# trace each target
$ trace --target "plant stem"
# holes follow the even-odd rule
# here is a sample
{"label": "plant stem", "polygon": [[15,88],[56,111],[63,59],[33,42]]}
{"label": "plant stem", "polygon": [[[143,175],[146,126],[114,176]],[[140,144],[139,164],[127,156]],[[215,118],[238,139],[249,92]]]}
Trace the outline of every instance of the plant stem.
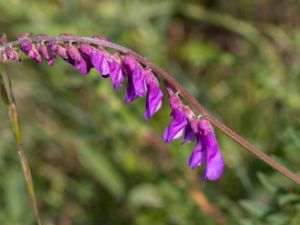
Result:
{"label": "plant stem", "polygon": [[[32,42],[37,42],[55,40],[59,42],[66,42],[87,43],[92,44],[99,45],[106,48],[110,48],[122,53],[126,54],[130,54],[135,57],[138,61],[146,67],[151,69],[155,73],[159,75],[167,82],[177,90],[186,100],[191,105],[196,109],[207,119],[224,133],[247,150],[276,170],[284,175],[297,184],[300,185],[300,177],[295,174],[277,162],[269,156],[257,148],[232,130],[216,118],[206,110],[204,106],[199,103],[192,95],[170,75],[166,72],[156,65],[150,62],[149,60],[133,51],[132,50],[117,44],[104,40],[93,38],[88,37],[72,36],[63,36],[51,37],[43,37],[35,36],[31,37]],[[14,41],[6,44],[10,46],[19,45],[21,41]]]}
{"label": "plant stem", "polygon": [[0,74],[0,82],[2,93],[2,98],[4,99],[4,103],[8,106],[8,112],[12,131],[15,137],[17,143],[18,149],[18,153],[22,168],[24,177],[26,182],[30,198],[33,208],[36,221],[38,225],[42,225],[38,208],[36,196],[29,164],[23,147],[23,142],[21,134],[20,126],[19,115],[16,108],[14,97],[11,84],[10,78],[6,70],[3,74]]}

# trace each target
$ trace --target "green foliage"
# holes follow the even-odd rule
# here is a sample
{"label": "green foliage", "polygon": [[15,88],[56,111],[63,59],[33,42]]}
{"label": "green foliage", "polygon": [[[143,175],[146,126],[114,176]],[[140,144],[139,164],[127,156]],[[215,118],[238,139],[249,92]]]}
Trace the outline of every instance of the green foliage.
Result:
{"label": "green foliage", "polygon": [[[143,119],[144,100],[139,100],[126,107],[124,103],[124,87],[115,94],[110,81],[102,78],[94,71],[86,77],[79,75],[75,69],[58,59],[53,68],[48,68],[45,62],[37,64],[27,59],[20,64],[13,63],[7,66],[11,77],[19,115],[24,146],[32,172],[43,224],[136,224],[140,225],[165,224],[183,225],[196,224],[282,225],[289,224],[300,225],[300,188],[248,153],[221,133],[217,133],[226,164],[225,173],[220,181],[202,183],[200,170],[190,171],[185,163],[193,148],[193,144],[180,145],[180,141],[170,144],[163,143],[161,136],[169,121],[169,106],[166,98],[162,110],[149,121]],[[24,1],[0,1],[0,33],[7,33],[9,40],[15,39],[20,32],[28,32],[49,34],[70,33],[85,36],[99,34],[109,37],[112,41],[132,48],[169,72],[215,115],[236,131],[292,170],[299,174],[300,126],[299,114],[300,106],[300,68],[299,64],[300,44],[300,22],[298,1],[211,1],[181,0],[150,1],[126,0],[78,1],[63,0],[47,1],[36,0]],[[0,225],[36,224],[34,218],[17,154],[17,146],[12,135],[6,107],[1,103],[0,110],[0,204]],[[4,102],[8,102],[2,90],[3,86],[0,79],[0,89]]]}

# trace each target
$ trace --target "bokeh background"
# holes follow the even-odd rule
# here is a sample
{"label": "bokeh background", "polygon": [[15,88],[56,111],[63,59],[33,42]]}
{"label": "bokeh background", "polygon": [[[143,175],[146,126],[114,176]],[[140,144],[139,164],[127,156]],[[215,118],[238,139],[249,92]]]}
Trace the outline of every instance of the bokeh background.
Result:
{"label": "bokeh background", "polygon": [[[187,159],[195,144],[180,145],[180,140],[170,144],[162,143],[162,133],[170,121],[168,102],[164,99],[163,109],[149,121],[143,120],[144,100],[139,100],[128,106],[124,105],[124,87],[118,93],[114,93],[111,82],[103,79],[94,71],[87,77],[82,76],[73,68],[59,59],[52,69],[44,62],[38,65],[26,58],[21,64],[9,64],[8,69],[13,81],[13,87],[20,115],[25,148],[32,171],[43,222],[47,225],[89,225],[110,224],[163,225],[217,224],[264,225],[300,225],[300,190],[297,186],[243,149],[223,134],[216,131],[227,166],[222,179],[216,182],[201,182],[202,168],[191,172],[187,166]],[[300,0],[235,0],[229,1],[213,0],[191,1],[169,0],[108,0],[104,1],[88,0],[34,0],[0,0],[0,33],[6,33],[11,41],[21,32],[44,33],[50,35],[69,33],[85,36],[99,34],[109,37],[112,41],[131,48],[162,67],[171,74],[217,117],[254,144],[293,171],[300,174],[300,96]],[[24,225],[35,224],[30,202],[17,153],[17,147],[10,129],[6,108],[1,105],[0,114],[0,225]]]}

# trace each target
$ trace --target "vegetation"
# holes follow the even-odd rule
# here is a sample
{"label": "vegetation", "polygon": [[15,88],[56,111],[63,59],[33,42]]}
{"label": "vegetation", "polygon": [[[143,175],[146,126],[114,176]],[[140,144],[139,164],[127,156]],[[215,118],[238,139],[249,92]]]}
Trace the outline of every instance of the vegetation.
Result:
{"label": "vegetation", "polygon": [[[139,100],[126,107],[124,103],[125,87],[115,94],[110,82],[100,78],[96,71],[85,77],[81,76],[76,69],[58,60],[53,68],[49,69],[45,62],[37,65],[30,60],[25,60],[20,64],[13,63],[8,66],[20,119],[24,146],[32,172],[38,202],[43,224],[136,224],[140,225],[157,224],[256,224],[289,224],[296,225],[300,223],[300,194],[298,186],[247,152],[220,132],[216,131],[225,161],[225,169],[222,179],[216,182],[203,182],[201,178],[202,169],[189,170],[187,160],[195,144],[180,145],[181,140],[166,145],[162,140],[163,131],[170,121],[166,98],[162,109],[149,122],[143,120],[144,100]],[[226,1],[182,1],[178,0],[152,1],[91,1],[8,1],[0,0],[0,32],[8,34],[8,39],[13,40],[22,32],[44,33],[51,35],[70,33],[84,36],[103,35],[144,55],[173,75],[183,86],[216,116],[279,162],[299,174],[300,159],[297,155],[300,145],[300,99],[299,95],[300,69],[298,65],[300,49],[300,22],[298,1]],[[11,132],[6,107],[0,107],[0,225],[36,224],[16,148],[17,145]]]}

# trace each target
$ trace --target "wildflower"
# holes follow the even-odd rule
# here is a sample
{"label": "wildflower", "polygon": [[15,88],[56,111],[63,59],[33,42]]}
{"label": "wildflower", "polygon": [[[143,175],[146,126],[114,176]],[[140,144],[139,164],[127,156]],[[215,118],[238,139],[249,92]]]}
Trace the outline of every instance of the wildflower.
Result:
{"label": "wildflower", "polygon": [[109,62],[110,54],[103,50],[100,50],[88,44],[81,44],[79,48],[80,51],[88,56],[93,66],[102,76],[102,77],[107,78],[109,75],[110,71]]}
{"label": "wildflower", "polygon": [[108,60],[109,56],[108,53],[102,50],[99,50],[95,48],[95,51],[92,52],[90,56],[90,59],[92,64],[99,73],[105,78],[107,78],[109,75],[110,70],[109,69],[109,65]]}
{"label": "wildflower", "polygon": [[55,55],[53,55],[48,46],[46,46],[43,42],[38,48],[38,50],[44,58],[48,61],[48,65],[51,66],[54,64],[55,60]]}
{"label": "wildflower", "polygon": [[38,63],[40,63],[42,60],[41,56],[33,43],[31,43],[30,39],[22,39],[21,42],[20,47],[23,52]]}
{"label": "wildflower", "polygon": [[90,70],[91,66],[89,59],[80,53],[80,52],[76,47],[72,46],[67,46],[66,48],[66,52],[69,57],[73,62],[72,64],[76,67],[81,74],[88,74]]}
{"label": "wildflower", "polygon": [[123,68],[128,79],[127,84],[126,98],[125,99],[126,104],[128,104],[135,100],[135,99],[139,97],[143,97],[146,93],[147,89],[146,84],[146,80],[145,71],[133,57],[129,55],[126,55],[123,60]]}
{"label": "wildflower", "polygon": [[17,52],[12,48],[7,46],[7,47],[3,48],[5,49],[0,52],[0,58],[4,63],[8,62],[8,60],[17,61],[15,62],[20,61],[20,58]]}
{"label": "wildflower", "polygon": [[149,120],[161,107],[162,105],[162,100],[163,94],[161,90],[160,89],[158,81],[154,74],[151,71],[147,70],[145,72],[147,88],[148,92],[147,91],[146,104],[146,110],[144,114],[145,119]]}
{"label": "wildflower", "polygon": [[59,56],[65,60],[68,60],[69,58],[66,52],[66,49],[60,45],[59,44],[57,41],[53,40],[52,40],[48,42],[48,47]]}
{"label": "wildflower", "polygon": [[124,74],[121,68],[121,65],[120,58],[116,56],[112,56],[109,61],[109,74],[113,84],[114,89],[116,90],[120,89],[119,88],[122,84],[124,80],[125,79]]}
{"label": "wildflower", "polygon": [[180,99],[178,95],[175,94],[170,96],[170,105],[172,109],[172,113],[171,114],[172,118],[172,122],[171,123],[166,129],[163,135],[163,138],[165,142],[171,142],[172,140],[180,138],[184,133],[185,129],[188,124],[188,121],[183,109],[184,106]]}
{"label": "wildflower", "polygon": [[193,169],[200,166],[204,163],[206,163],[206,168],[202,179],[216,180],[220,178],[223,172],[224,166],[224,161],[217,142],[213,129],[208,120],[204,119],[200,119],[198,129],[199,127],[199,132],[196,134],[197,142],[196,146],[189,159],[189,166]]}

